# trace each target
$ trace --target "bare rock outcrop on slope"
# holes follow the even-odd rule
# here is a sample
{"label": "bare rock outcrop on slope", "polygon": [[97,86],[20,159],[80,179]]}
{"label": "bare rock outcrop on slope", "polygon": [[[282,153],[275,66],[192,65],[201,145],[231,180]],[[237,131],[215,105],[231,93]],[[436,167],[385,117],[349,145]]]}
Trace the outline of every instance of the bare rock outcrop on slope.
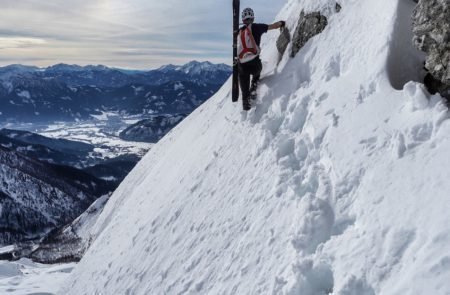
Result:
{"label": "bare rock outcrop on slope", "polygon": [[433,81],[434,89],[431,90],[440,92],[443,96],[448,96],[450,88],[450,1],[446,0],[419,0],[413,15],[413,31],[415,36],[413,40],[415,45],[418,49],[423,51],[427,54],[425,66],[432,76],[437,81]]}
{"label": "bare rock outcrop on slope", "polygon": [[[280,55],[280,60],[292,39],[292,46],[290,56],[294,58],[300,50],[310,39],[316,35],[320,34],[325,28],[328,24],[328,18],[319,11],[308,13],[307,14],[303,9],[300,14],[296,28],[292,38],[289,30],[287,27],[281,31],[281,33],[277,41],[277,48]],[[334,6],[334,12],[338,13],[342,10],[342,6],[336,2]]]}
{"label": "bare rock outcrop on slope", "polygon": [[287,27],[283,29],[282,29],[279,37],[277,40],[276,46],[279,53],[279,60],[281,60],[281,58],[284,54],[291,40],[291,37],[289,29]]}
{"label": "bare rock outcrop on slope", "polygon": [[295,56],[304,45],[314,36],[322,32],[328,23],[327,18],[319,12],[314,12],[306,14],[302,11],[299,19],[297,27],[294,33],[292,46],[291,57],[295,57]]}

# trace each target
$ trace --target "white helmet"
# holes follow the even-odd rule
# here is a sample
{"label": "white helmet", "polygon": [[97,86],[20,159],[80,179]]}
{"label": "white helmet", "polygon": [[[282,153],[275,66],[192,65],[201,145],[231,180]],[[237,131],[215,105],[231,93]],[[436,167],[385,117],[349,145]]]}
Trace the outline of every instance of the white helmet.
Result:
{"label": "white helmet", "polygon": [[245,8],[242,13],[242,20],[244,21],[248,19],[254,19],[254,11],[250,8]]}

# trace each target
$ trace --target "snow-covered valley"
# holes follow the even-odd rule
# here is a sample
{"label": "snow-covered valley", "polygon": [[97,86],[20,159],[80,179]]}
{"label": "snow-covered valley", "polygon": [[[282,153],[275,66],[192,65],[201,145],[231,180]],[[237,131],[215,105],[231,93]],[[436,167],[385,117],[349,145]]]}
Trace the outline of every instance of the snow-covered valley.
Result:
{"label": "snow-covered valley", "polygon": [[87,121],[70,123],[66,122],[57,123],[49,125],[45,125],[36,130],[36,124],[33,125],[35,132],[48,137],[55,138],[61,138],[89,143],[96,147],[94,151],[100,156],[104,158],[113,158],[122,155],[134,154],[142,157],[151,148],[152,144],[133,141],[126,141],[119,138],[119,133],[128,126],[142,119],[142,116],[136,117],[125,118],[117,114],[109,113],[102,119],[98,119]]}

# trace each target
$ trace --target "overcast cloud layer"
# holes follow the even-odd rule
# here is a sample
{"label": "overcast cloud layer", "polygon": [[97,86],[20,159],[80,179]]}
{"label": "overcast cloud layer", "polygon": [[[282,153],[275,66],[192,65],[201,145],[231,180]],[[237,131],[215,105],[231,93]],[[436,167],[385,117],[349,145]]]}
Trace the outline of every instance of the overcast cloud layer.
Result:
{"label": "overcast cloud layer", "polygon": [[[121,67],[147,69],[170,63],[180,64],[194,59],[230,63],[232,14],[231,9],[231,0],[94,0],[2,0],[0,15],[0,65],[17,63],[44,66],[58,63],[93,64],[102,64]],[[241,7],[254,7],[258,22],[271,23],[286,0],[241,0]]]}

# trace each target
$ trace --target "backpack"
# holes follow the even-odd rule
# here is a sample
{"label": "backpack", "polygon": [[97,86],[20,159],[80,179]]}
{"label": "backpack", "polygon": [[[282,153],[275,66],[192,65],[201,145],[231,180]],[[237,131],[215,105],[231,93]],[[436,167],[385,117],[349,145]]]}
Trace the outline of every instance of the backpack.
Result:
{"label": "backpack", "polygon": [[239,62],[242,63],[246,63],[254,59],[259,55],[260,51],[260,49],[256,43],[251,30],[251,25],[249,25],[240,30],[239,35],[238,42]]}

